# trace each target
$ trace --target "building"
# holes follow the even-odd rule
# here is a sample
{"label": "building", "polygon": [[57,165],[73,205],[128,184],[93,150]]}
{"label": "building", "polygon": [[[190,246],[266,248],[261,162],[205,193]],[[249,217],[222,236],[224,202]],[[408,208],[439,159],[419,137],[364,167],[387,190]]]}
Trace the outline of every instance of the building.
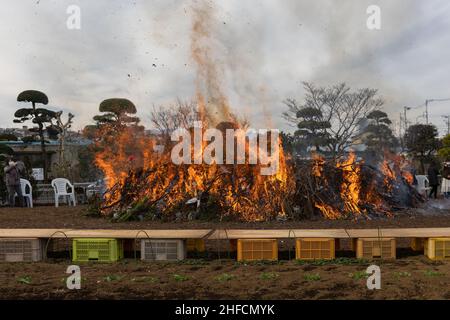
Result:
{"label": "building", "polygon": [[[76,132],[70,132],[67,137],[64,146],[64,158],[60,166],[60,144],[58,140],[50,140],[45,143],[48,167],[47,174],[49,179],[57,177],[66,177],[73,181],[80,182],[86,180],[93,180],[86,176],[82,163],[83,159],[82,154],[86,153],[87,147],[93,142],[82,137],[80,133]],[[38,169],[43,167],[42,162],[41,141],[25,142],[21,140],[24,136],[28,136],[26,127],[21,129],[1,129],[0,132],[4,134],[12,134],[19,138],[17,141],[0,141],[0,144],[6,145],[14,151],[15,156],[24,162],[29,172],[33,168]]]}

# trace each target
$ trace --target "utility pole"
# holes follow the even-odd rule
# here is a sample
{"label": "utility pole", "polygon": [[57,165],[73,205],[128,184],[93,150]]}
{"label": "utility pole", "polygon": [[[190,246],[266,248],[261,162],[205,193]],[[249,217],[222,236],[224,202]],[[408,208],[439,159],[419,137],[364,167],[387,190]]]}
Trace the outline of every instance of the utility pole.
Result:
{"label": "utility pole", "polygon": [[404,106],[404,123],[405,133],[406,133],[408,126],[407,115],[407,111],[412,109],[411,108],[411,107]]}
{"label": "utility pole", "polygon": [[449,115],[443,116],[442,117],[447,120],[443,120],[446,122],[447,126],[447,135],[450,135],[450,116]]}
{"label": "utility pole", "polygon": [[[399,124],[399,138],[401,149],[404,150],[404,136],[402,134],[402,126],[403,122],[402,113],[401,111],[399,114],[400,115]],[[406,135],[406,130],[405,133]]]}

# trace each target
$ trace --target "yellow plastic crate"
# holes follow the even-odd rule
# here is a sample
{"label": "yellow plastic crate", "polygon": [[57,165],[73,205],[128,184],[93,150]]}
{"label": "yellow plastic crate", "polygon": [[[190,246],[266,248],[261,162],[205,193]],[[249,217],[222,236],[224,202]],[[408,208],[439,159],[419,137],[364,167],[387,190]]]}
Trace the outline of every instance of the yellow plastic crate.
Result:
{"label": "yellow plastic crate", "polygon": [[379,258],[384,259],[396,259],[396,240],[393,238],[359,238],[357,241],[357,247],[356,254],[358,259],[375,259]]}
{"label": "yellow plastic crate", "polygon": [[427,257],[432,260],[450,260],[450,238],[431,238],[424,242],[424,252]]}
{"label": "yellow plastic crate", "polygon": [[276,239],[239,239],[237,243],[237,260],[240,261],[268,260],[278,260],[278,243]]}
{"label": "yellow plastic crate", "polygon": [[420,251],[424,250],[424,246],[426,239],[424,238],[413,238],[411,241],[411,249],[414,251]]}
{"label": "yellow plastic crate", "polygon": [[77,239],[73,239],[73,261],[78,262],[86,262],[90,261],[103,262],[114,262],[119,260],[123,258],[124,254],[123,241],[116,239],[92,238],[81,238]]}
{"label": "yellow plastic crate", "polygon": [[319,259],[330,260],[335,259],[335,238],[299,238],[296,241],[296,260],[314,260]]}
{"label": "yellow plastic crate", "polygon": [[205,252],[205,241],[202,239],[187,239],[186,243],[187,251],[192,252]]}

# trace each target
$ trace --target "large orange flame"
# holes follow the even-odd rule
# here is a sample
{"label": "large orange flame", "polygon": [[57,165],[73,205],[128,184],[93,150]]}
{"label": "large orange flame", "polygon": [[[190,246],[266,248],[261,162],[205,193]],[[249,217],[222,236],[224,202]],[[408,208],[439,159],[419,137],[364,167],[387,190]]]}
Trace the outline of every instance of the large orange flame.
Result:
{"label": "large orange flame", "polygon": [[344,207],[347,212],[355,214],[361,214],[362,212],[359,206],[360,197],[361,181],[360,173],[361,169],[359,165],[356,162],[356,157],[355,153],[351,152],[346,160],[338,163],[337,166],[339,168],[343,171],[343,181],[341,187],[341,197],[344,202]]}

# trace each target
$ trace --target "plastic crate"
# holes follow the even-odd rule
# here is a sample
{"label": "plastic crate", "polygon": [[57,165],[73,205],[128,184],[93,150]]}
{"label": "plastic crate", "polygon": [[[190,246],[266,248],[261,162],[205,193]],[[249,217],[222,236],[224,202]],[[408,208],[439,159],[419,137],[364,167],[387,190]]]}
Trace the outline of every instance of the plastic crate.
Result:
{"label": "plastic crate", "polygon": [[411,241],[411,249],[414,251],[422,251],[424,250],[424,246],[426,239],[424,238],[413,238]]}
{"label": "plastic crate", "polygon": [[431,238],[424,242],[424,252],[427,257],[432,260],[450,260],[450,238]]}
{"label": "plastic crate", "polygon": [[4,238],[0,240],[0,262],[35,262],[43,260],[45,245],[43,240],[35,238]]}
{"label": "plastic crate", "polygon": [[105,262],[114,262],[122,259],[124,255],[123,244],[122,240],[115,239],[93,238],[83,238],[79,239],[73,239],[73,261],[78,262],[86,262],[90,261]]}
{"label": "plastic crate", "polygon": [[357,241],[357,249],[356,251],[358,259],[375,259],[379,258],[384,259],[396,259],[396,240],[393,238],[359,238]]}
{"label": "plastic crate", "polygon": [[205,252],[205,241],[202,239],[187,239],[186,242],[187,251],[190,252]]}
{"label": "plastic crate", "polygon": [[335,259],[335,238],[297,238],[296,243],[296,260],[314,260],[319,259],[330,260]]}
{"label": "plastic crate", "polygon": [[237,242],[237,260],[240,261],[266,260],[278,260],[278,243],[276,239],[239,239]]}
{"label": "plastic crate", "polygon": [[184,240],[165,240],[167,239],[158,240],[141,240],[141,260],[150,261],[174,261],[181,260],[185,259],[186,255],[186,248]]}

